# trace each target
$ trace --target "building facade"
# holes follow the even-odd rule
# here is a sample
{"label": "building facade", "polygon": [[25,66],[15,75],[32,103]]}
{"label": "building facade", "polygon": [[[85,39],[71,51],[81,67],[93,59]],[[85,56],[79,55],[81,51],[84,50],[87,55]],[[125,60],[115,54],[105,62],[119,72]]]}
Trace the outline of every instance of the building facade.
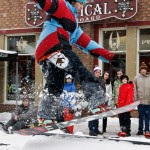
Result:
{"label": "building facade", "polygon": [[[101,44],[106,48],[114,52],[118,57],[118,61],[112,67],[111,63],[107,64],[97,60],[90,56],[73,47],[73,49],[77,54],[80,58],[84,65],[92,72],[94,65],[99,65],[103,71],[108,70],[111,72],[112,78],[114,78],[116,70],[121,68],[130,78],[132,81],[134,77],[139,71],[139,64],[143,61],[150,67],[150,11],[149,7],[150,1],[148,0],[112,0],[111,2],[108,0],[98,0],[92,1],[92,0],[84,6],[84,10],[80,13],[79,18],[80,25],[85,32],[89,35],[96,41]],[[33,3],[29,3],[28,0],[12,0],[8,1],[2,1],[0,4],[0,49],[6,50],[17,51],[19,55],[18,58],[18,74],[17,79],[19,84],[16,86],[16,62],[0,62],[0,90],[0,111],[9,111],[12,105],[14,108],[16,104],[16,99],[20,100],[22,94],[20,89],[26,88],[30,93],[34,94],[33,98],[36,105],[38,105],[40,92],[42,90],[43,82],[43,78],[38,64],[36,63],[34,54],[36,42],[39,36],[42,29],[42,24],[45,18],[45,14],[39,13]],[[19,99],[16,95],[16,88],[19,87]],[[36,19],[34,18],[36,15]]]}

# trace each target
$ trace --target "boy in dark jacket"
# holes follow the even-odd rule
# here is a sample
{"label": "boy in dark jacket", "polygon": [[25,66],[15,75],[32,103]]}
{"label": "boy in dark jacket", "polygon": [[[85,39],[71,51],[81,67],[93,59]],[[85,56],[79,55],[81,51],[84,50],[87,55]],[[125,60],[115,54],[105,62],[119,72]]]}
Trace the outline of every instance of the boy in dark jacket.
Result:
{"label": "boy in dark jacket", "polygon": [[23,98],[22,103],[22,104],[18,106],[14,112],[12,113],[11,118],[6,124],[7,125],[2,126],[4,127],[2,128],[10,134],[13,133],[14,130],[19,130],[25,128],[27,124],[28,125],[30,123],[32,116],[33,118],[34,112],[34,107],[32,103],[31,105],[28,98]]}

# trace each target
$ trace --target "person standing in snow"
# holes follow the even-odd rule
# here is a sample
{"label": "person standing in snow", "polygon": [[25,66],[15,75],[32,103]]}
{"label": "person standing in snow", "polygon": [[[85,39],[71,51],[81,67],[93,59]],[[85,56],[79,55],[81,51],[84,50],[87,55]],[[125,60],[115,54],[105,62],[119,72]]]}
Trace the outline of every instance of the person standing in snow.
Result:
{"label": "person standing in snow", "polygon": [[[112,86],[110,80],[110,73],[107,71],[105,71],[102,77],[104,79],[106,91],[106,96],[105,100],[106,110],[110,110],[109,109],[107,109],[111,107],[112,93]],[[106,133],[107,123],[107,118],[103,118],[103,125],[102,123],[103,131],[102,129],[103,133]]]}
{"label": "person standing in snow", "polygon": [[[140,102],[139,106],[138,107],[139,119],[139,123],[137,135],[141,135],[145,134],[143,133],[144,131],[146,135],[147,134],[150,132],[150,74],[148,74],[148,68],[146,64],[144,63],[146,62],[142,62],[141,66],[140,67],[140,73],[136,76],[134,80],[135,88],[135,100],[139,100]],[[145,124],[145,129],[144,127]]]}
{"label": "person standing in snow", "polygon": [[[36,59],[40,66],[46,81],[43,97],[41,100],[38,111],[38,117],[42,118],[51,119],[56,119],[57,110],[59,109],[57,100],[62,92],[64,85],[64,77],[66,73],[73,75],[78,81],[80,83],[84,93],[85,98],[88,103],[88,108],[92,109],[104,102],[103,100],[104,91],[100,85],[100,81],[89,71],[83,65],[79,58],[72,50],[72,44],[74,45],[83,51],[91,55],[108,63],[112,61],[114,57],[114,53],[109,51],[105,49],[99,44],[92,40],[87,34],[83,32],[78,23],[77,15],[78,17],[78,12],[82,10],[86,0],[52,0],[54,1],[48,0],[34,0],[38,7],[44,11],[48,15],[47,19],[44,23],[43,29],[37,43],[36,48]],[[99,97],[96,96],[99,95]]]}
{"label": "person standing in snow", "polygon": [[[129,82],[129,79],[127,75],[122,75],[121,78],[122,84],[119,89],[119,93],[117,102],[117,106],[118,108],[123,107],[130,104],[134,102],[134,86],[132,81]],[[125,134],[125,136],[131,136],[131,121],[130,117],[131,119],[130,111],[126,112],[125,112],[118,115],[119,116],[119,120],[121,132],[118,135],[122,136],[122,134]]]}
{"label": "person standing in snow", "polygon": [[[89,121],[88,123],[89,131],[89,135],[93,136],[97,136],[99,134],[103,134],[99,131],[98,126],[99,128],[99,120],[97,119],[95,120]],[[104,91],[106,91],[105,84],[105,83],[101,76],[101,69],[99,67],[95,67],[94,70],[94,74],[96,78],[100,81],[101,85],[101,87],[102,87]]]}
{"label": "person standing in snow", "polygon": [[[68,74],[65,78],[66,82],[63,89],[63,93],[60,96],[60,104],[63,108],[63,115],[64,121],[68,121],[73,119],[74,117],[74,112],[76,108],[77,104],[76,99],[76,87],[73,81],[73,79],[72,75]],[[67,132],[70,132],[68,133],[73,134],[73,130],[74,126],[70,126],[66,128]]]}
{"label": "person standing in snow", "polygon": [[22,104],[20,105],[18,105],[18,106],[14,112],[12,113],[11,118],[3,127],[4,130],[11,134],[11,132],[12,134],[14,130],[19,130],[24,128],[29,124],[31,123],[32,119],[33,118],[35,114],[34,107],[33,103],[30,103],[29,99],[26,97],[25,99],[25,96],[22,100]]}

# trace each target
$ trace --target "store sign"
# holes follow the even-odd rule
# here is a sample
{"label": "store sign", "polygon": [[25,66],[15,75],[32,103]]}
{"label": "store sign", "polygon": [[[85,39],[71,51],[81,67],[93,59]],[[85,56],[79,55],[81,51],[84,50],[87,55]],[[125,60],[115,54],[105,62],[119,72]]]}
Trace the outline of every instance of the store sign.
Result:
{"label": "store sign", "polygon": [[94,0],[93,3],[87,3],[81,12],[78,18],[80,23],[91,22],[95,21],[109,18],[114,17],[121,20],[125,20],[130,18],[134,16],[137,12],[137,0]]}
{"label": "store sign", "polygon": [[[137,0],[89,0],[79,14],[78,18],[79,22],[79,23],[83,23],[96,21],[109,18],[114,17],[121,20],[125,20],[130,18],[134,16],[137,12]],[[26,5],[26,20],[27,24],[34,26],[38,26],[41,25],[46,17],[46,15],[40,10],[37,7],[34,2],[31,2]]]}

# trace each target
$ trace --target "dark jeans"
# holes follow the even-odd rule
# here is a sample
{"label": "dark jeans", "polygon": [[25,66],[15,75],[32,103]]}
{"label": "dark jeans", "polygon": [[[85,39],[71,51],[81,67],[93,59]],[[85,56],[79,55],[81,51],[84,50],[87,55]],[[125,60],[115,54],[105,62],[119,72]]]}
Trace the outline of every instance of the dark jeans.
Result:
{"label": "dark jeans", "polygon": [[90,132],[97,132],[98,130],[99,124],[99,120],[97,119],[95,120],[90,121],[89,120],[88,125]]}
{"label": "dark jeans", "polygon": [[[59,97],[63,90],[64,84],[64,78],[66,74],[70,74],[74,77],[75,81],[79,82],[81,85],[85,98],[88,102],[90,110],[95,108],[99,105],[104,102],[105,98],[104,94],[105,95],[104,91],[101,86],[101,82],[89,71],[86,69],[82,63],[79,58],[72,50],[68,49],[64,49],[62,52],[69,60],[69,64],[67,68],[63,69],[58,68],[47,60],[41,61],[40,63],[43,74],[46,80],[45,89],[48,89],[48,93],[42,94],[44,95],[41,100],[38,111],[38,114],[40,118],[44,118],[48,119],[55,118],[56,115],[58,110],[60,111],[59,104]],[[52,95],[47,95],[50,94]]]}
{"label": "dark jeans", "polygon": [[123,132],[125,132],[129,133],[131,130],[131,121],[130,117],[131,119],[130,112],[127,112],[119,114],[119,120],[120,126]]}
{"label": "dark jeans", "polygon": [[27,123],[25,120],[19,120],[17,121],[13,119],[10,119],[6,124],[6,129],[8,129],[8,127],[12,126],[13,131],[14,130],[18,130],[22,129],[26,127]]}
{"label": "dark jeans", "polygon": [[[139,118],[139,125],[138,130],[143,132],[143,128],[144,130],[145,132],[148,131],[149,131],[150,121],[150,105],[145,105],[141,104],[138,106]],[[144,124],[145,126],[145,130],[144,128]]]}
{"label": "dark jeans", "polygon": [[107,124],[107,118],[103,118],[103,125],[102,123],[103,128],[103,132],[106,132]]}

